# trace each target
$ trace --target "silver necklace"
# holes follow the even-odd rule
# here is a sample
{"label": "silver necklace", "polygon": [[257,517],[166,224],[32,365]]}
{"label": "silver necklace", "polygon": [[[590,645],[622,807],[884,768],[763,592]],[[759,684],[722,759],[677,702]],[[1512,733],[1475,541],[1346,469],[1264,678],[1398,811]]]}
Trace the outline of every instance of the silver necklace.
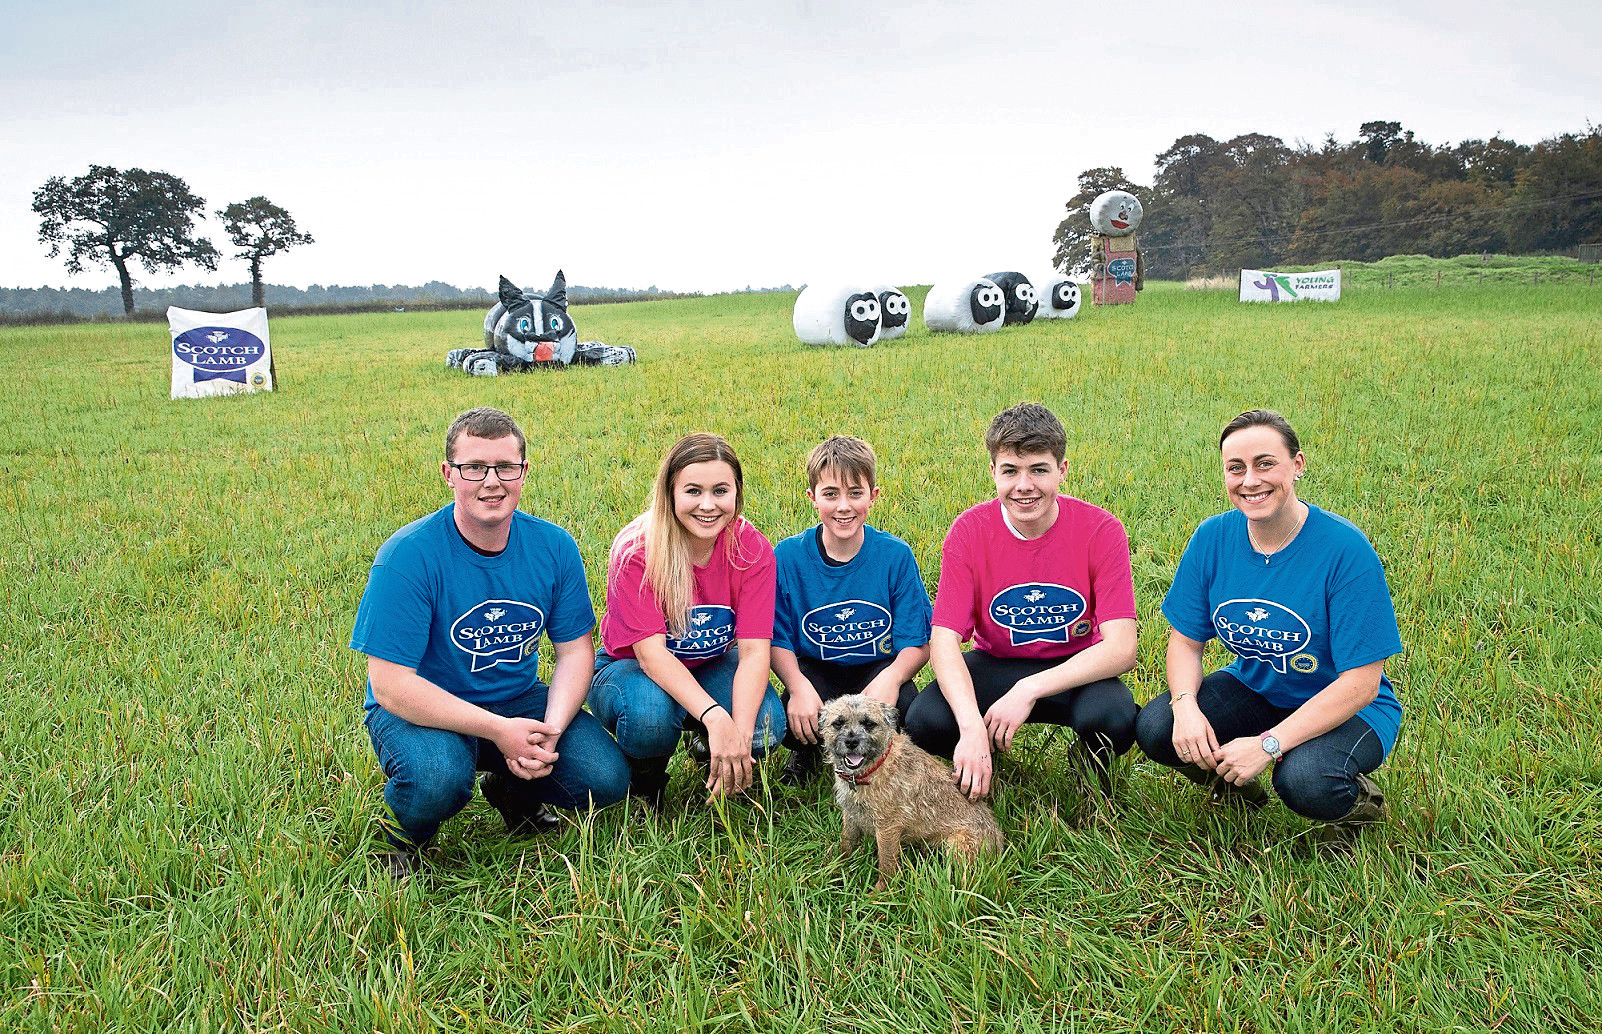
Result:
{"label": "silver necklace", "polygon": [[1247,525],[1248,539],[1252,549],[1263,556],[1265,566],[1269,564],[1271,556],[1275,555],[1284,548],[1298,533],[1307,515],[1305,510],[1297,521],[1294,527],[1270,550],[1265,550],[1259,547],[1252,532],[1251,521]]}

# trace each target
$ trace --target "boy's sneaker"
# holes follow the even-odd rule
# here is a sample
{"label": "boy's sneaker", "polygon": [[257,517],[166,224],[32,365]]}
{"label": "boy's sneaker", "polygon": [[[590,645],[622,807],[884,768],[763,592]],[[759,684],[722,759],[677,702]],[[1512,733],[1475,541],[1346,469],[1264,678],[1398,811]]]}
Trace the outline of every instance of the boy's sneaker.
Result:
{"label": "boy's sneaker", "polygon": [[710,767],[710,747],[704,735],[699,732],[686,732],[687,742],[686,750],[693,761],[704,769]]}
{"label": "boy's sneaker", "polygon": [[1261,810],[1268,801],[1268,793],[1259,780],[1255,779],[1243,785],[1236,785],[1222,778],[1214,778],[1209,789],[1210,800],[1213,804],[1223,806],[1232,805],[1244,807],[1254,811]]}
{"label": "boy's sneaker", "polygon": [[816,745],[804,745],[792,751],[779,776],[779,781],[786,786],[801,787],[812,781],[821,769],[821,749]]}
{"label": "boy's sneaker", "polygon": [[559,829],[563,821],[555,810],[545,803],[537,803],[530,807],[520,802],[514,802],[504,777],[494,772],[483,775],[480,787],[485,798],[501,815],[506,824],[508,834],[515,836],[535,835]]}

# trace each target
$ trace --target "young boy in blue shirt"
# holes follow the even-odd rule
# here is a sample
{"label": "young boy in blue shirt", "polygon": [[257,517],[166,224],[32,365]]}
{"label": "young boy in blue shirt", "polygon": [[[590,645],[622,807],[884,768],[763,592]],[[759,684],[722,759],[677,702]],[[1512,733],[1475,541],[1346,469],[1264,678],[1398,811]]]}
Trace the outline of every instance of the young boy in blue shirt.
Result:
{"label": "young boy in blue shirt", "polygon": [[821,760],[817,722],[824,701],[859,692],[896,707],[902,715],[917,693],[912,679],[928,660],[932,605],[911,549],[902,539],[866,525],[867,516],[880,491],[875,482],[876,458],[870,446],[858,437],[835,435],[814,447],[807,461],[808,496],[821,523],[776,545],[777,587],[771,666],[781,681],[789,728],[783,743],[793,751],[780,779],[791,785],[801,785],[817,771]]}

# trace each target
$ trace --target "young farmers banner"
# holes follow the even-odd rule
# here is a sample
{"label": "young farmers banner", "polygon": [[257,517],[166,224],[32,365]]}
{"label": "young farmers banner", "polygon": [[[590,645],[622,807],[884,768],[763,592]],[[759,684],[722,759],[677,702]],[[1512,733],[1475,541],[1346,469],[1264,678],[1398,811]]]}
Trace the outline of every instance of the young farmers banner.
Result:
{"label": "young farmers banner", "polygon": [[220,314],[169,307],[168,314],[172,345],[171,399],[195,398],[234,393],[273,389],[267,315],[261,307]]}
{"label": "young farmers banner", "polygon": [[1282,273],[1243,269],[1240,273],[1239,301],[1279,302],[1305,300],[1334,301],[1340,298],[1341,274],[1340,269],[1301,273]]}

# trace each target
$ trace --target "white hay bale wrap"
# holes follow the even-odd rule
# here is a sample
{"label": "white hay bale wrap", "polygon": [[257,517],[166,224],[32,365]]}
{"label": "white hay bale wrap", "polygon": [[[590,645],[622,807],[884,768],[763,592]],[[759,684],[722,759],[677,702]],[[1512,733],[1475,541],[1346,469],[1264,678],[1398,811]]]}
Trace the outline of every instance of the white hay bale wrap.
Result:
{"label": "white hay bale wrap", "polygon": [[1071,319],[1079,313],[1082,300],[1081,287],[1064,274],[1053,271],[1036,277],[1034,281],[1039,292],[1039,306],[1035,318],[1058,319]]}
{"label": "white hay bale wrap", "polygon": [[882,326],[879,300],[874,291],[857,286],[834,284],[808,285],[797,297],[793,314],[793,328],[799,340],[808,345],[851,345],[866,347],[876,344],[880,339]]}
{"label": "white hay bale wrap", "polygon": [[974,334],[999,331],[1005,323],[1005,294],[993,280],[981,277],[976,279],[948,281],[933,285],[925,299],[924,320],[930,331]]}

